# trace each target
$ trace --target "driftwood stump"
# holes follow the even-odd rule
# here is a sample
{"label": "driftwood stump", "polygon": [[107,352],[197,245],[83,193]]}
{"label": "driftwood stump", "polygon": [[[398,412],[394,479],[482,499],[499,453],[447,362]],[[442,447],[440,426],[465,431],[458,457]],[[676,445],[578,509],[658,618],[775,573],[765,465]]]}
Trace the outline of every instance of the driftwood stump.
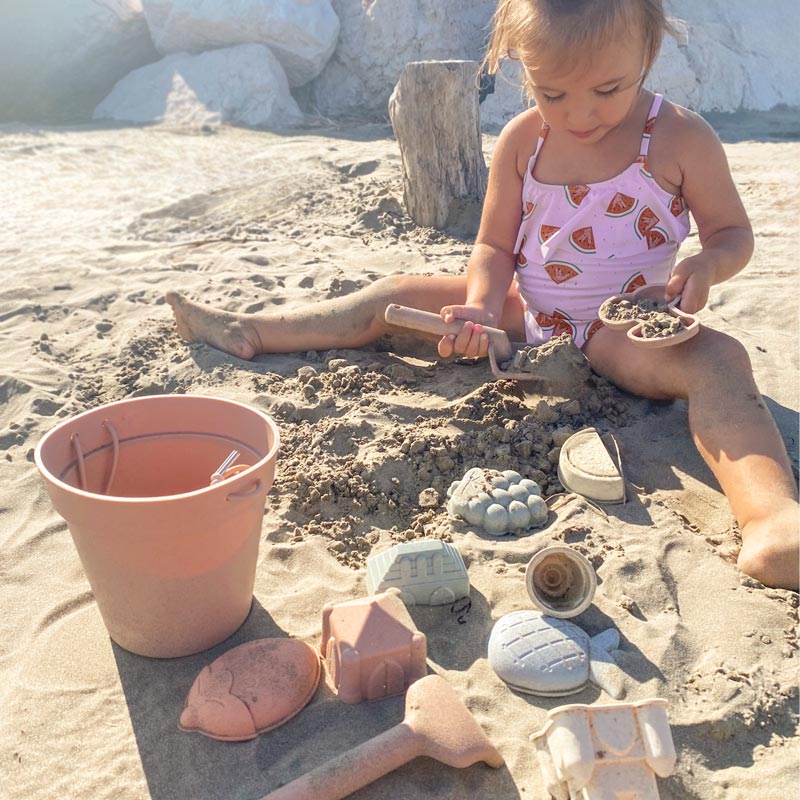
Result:
{"label": "driftwood stump", "polygon": [[410,216],[418,225],[442,228],[447,222],[453,200],[472,201],[480,207],[486,194],[486,167],[481,147],[479,96],[477,80],[478,64],[473,61],[424,61],[409,63],[404,69],[389,101],[389,114],[401,154],[405,206]]}

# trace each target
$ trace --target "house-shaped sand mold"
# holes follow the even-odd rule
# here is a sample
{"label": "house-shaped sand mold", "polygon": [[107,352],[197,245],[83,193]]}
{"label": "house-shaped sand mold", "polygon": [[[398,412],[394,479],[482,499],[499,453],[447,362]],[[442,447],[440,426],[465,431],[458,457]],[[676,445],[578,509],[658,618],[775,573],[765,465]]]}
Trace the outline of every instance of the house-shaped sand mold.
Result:
{"label": "house-shaped sand mold", "polygon": [[461,555],[453,545],[437,539],[425,539],[396,545],[388,550],[370,557],[367,562],[367,586],[370,594],[381,592],[391,587],[398,588],[406,605],[444,605],[469,596],[470,586],[467,571]]}
{"label": "house-shaped sand mold", "polygon": [[328,604],[323,608],[322,637],[320,648],[330,680],[343,702],[355,703],[365,700],[375,700],[402,693],[414,682],[426,674],[426,637],[416,627],[400,597],[400,591],[393,588],[382,594],[336,604]]}

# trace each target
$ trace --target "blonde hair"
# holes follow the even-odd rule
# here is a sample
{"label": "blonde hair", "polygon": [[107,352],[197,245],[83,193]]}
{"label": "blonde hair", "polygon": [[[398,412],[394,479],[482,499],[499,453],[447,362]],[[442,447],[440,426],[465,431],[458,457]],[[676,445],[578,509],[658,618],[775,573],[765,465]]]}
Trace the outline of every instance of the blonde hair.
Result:
{"label": "blonde hair", "polygon": [[[497,73],[503,59],[517,60],[530,69],[556,60],[565,73],[576,66],[582,57],[624,33],[640,34],[644,37],[645,53],[644,69],[641,79],[643,83],[657,57],[664,34],[673,31],[663,9],[662,0],[499,0],[492,22],[492,32],[482,68],[490,74]],[[526,72],[525,89],[528,100],[532,99],[532,83]]]}

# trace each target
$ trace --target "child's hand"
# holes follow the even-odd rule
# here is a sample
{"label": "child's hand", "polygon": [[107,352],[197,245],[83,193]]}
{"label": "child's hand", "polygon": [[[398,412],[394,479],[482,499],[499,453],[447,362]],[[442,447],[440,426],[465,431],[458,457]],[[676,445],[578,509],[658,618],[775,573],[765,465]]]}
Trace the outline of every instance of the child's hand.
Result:
{"label": "child's hand", "polygon": [[484,357],[488,355],[489,336],[482,329],[482,324],[492,324],[494,320],[493,316],[483,309],[472,306],[444,306],[439,313],[445,322],[452,322],[458,320],[464,320],[464,324],[461,330],[457,335],[451,334],[443,337],[438,344],[439,355],[444,358],[457,354],[472,357]]}
{"label": "child's hand", "polygon": [[714,269],[713,262],[707,254],[702,252],[696,255],[686,258],[677,265],[666,285],[665,296],[666,302],[670,302],[677,294],[681,294],[681,299],[678,307],[682,310],[692,314],[701,310],[707,303],[710,287],[714,282]]}

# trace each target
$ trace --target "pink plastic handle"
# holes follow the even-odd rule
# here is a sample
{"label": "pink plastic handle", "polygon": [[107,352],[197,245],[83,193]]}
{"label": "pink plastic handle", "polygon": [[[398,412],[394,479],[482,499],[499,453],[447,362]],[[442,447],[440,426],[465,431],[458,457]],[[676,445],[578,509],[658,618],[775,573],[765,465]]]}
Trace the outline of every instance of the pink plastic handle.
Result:
{"label": "pink plastic handle", "polygon": [[251,497],[261,489],[262,483],[261,479],[257,479],[253,485],[252,488],[244,492],[232,493],[226,496],[226,501],[230,501],[232,499],[243,499]]}

